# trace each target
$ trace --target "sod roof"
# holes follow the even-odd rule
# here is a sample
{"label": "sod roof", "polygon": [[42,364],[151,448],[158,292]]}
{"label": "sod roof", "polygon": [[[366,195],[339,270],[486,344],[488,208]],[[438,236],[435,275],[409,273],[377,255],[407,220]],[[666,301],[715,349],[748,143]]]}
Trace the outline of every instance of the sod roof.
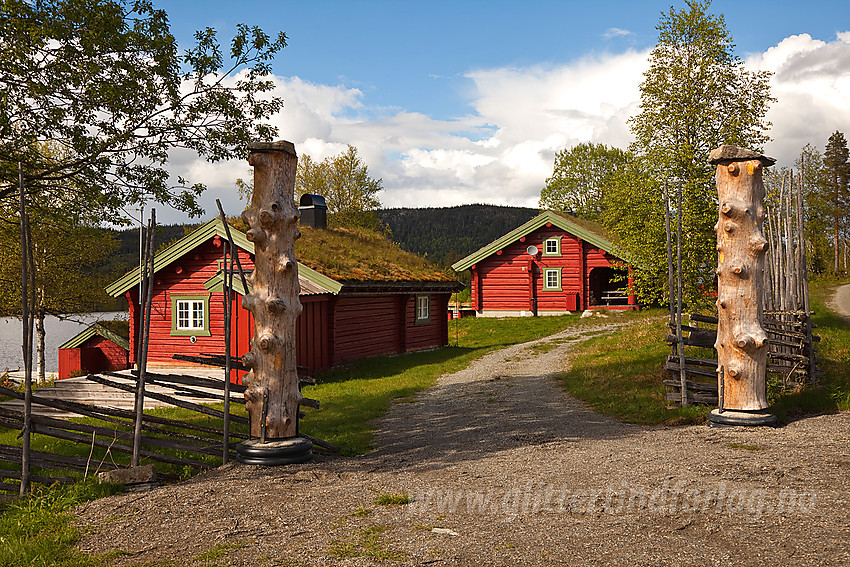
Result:
{"label": "sod roof", "polygon": [[[404,251],[382,234],[364,229],[317,229],[301,226],[302,237],[296,241],[295,250],[299,266],[299,276],[332,293],[339,293],[344,286],[360,288],[376,283],[407,287],[426,283],[441,289],[459,287],[454,277],[416,254]],[[216,235],[226,239],[226,231],[220,219],[214,219],[202,225],[185,237],[157,252],[154,261],[154,272],[157,272]],[[108,286],[105,291],[113,296],[119,296],[139,283],[139,272],[135,268]],[[236,245],[253,255],[254,245],[246,239],[245,233],[231,226],[230,232]]]}

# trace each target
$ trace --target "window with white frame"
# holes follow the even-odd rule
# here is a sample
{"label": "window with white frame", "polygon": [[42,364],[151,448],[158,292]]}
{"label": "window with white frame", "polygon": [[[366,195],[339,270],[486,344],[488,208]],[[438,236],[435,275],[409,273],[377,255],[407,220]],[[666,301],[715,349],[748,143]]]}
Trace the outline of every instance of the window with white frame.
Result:
{"label": "window with white frame", "polygon": [[416,296],[416,322],[421,323],[430,322],[430,296]]}
{"label": "window with white frame", "polygon": [[204,301],[200,300],[177,300],[177,321],[176,328],[179,330],[196,330],[205,328],[204,305]]}
{"label": "window with white frame", "polygon": [[543,244],[543,256],[560,256],[561,252],[560,249],[560,238],[550,238],[545,240]]}
{"label": "window with white frame", "polygon": [[544,291],[561,291],[561,268],[549,268],[544,270]]}
{"label": "window with white frame", "polygon": [[210,336],[209,323],[209,296],[181,296],[171,295],[171,319],[172,325],[171,334],[179,336]]}

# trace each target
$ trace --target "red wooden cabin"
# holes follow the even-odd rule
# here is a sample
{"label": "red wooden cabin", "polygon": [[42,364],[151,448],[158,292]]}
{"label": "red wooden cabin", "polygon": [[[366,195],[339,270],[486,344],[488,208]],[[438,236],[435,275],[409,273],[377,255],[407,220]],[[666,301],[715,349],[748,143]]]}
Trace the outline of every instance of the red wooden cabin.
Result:
{"label": "red wooden cabin", "polygon": [[[303,372],[310,373],[348,361],[366,357],[440,347],[448,343],[447,307],[450,295],[461,286],[458,282],[445,277],[417,280],[334,279],[299,262],[298,267],[303,310],[297,321],[297,364]],[[224,351],[224,318],[222,266],[226,235],[222,221],[215,219],[158,253],[154,261],[155,281],[152,301],[151,334],[148,352],[148,366],[187,366],[186,362],[175,360],[172,355],[222,355]],[[235,357],[247,353],[253,332],[253,321],[250,313],[241,307],[241,298],[246,292],[237,275],[234,279],[235,298],[233,304],[231,351]],[[135,364],[139,322],[138,294],[139,273],[133,270],[106,288],[112,296],[124,295],[130,304],[130,363]],[[243,269],[247,272],[253,271],[253,245],[242,232],[230,227]]]}
{"label": "red wooden cabin", "polygon": [[126,322],[119,321],[113,322],[106,322],[93,324],[61,345],[58,350],[59,360],[59,378],[63,379],[88,373],[123,370],[129,368],[129,342],[126,336]]}
{"label": "red wooden cabin", "polygon": [[510,316],[559,315],[590,308],[623,309],[636,308],[636,302],[629,283],[622,280],[624,262],[613,244],[587,223],[569,219],[550,211],[546,211],[516,229],[454,264],[453,269],[458,272],[469,269],[471,273],[471,296],[472,306],[478,316]]}

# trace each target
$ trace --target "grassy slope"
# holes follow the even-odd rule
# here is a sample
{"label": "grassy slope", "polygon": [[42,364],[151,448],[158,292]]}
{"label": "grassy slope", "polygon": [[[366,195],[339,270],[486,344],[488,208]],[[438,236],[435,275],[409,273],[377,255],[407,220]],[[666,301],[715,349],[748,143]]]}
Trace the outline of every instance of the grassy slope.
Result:
{"label": "grassy slope", "polygon": [[[577,348],[571,360],[573,368],[562,376],[562,383],[569,393],[589,403],[596,411],[628,422],[648,424],[667,424],[700,423],[711,408],[700,406],[685,408],[665,409],[663,378],[663,361],[670,348],[663,342],[666,331],[664,316],[659,312],[659,318],[587,342]],[[779,392],[769,387],[771,410],[783,422],[808,414],[850,410],[850,376],[846,373],[850,363],[850,325],[826,308],[826,301],[833,295],[836,283],[814,282],[810,285],[816,332],[822,339],[817,345],[820,369],[825,372],[815,386],[804,387],[792,392]]]}
{"label": "grassy slope", "polygon": [[577,347],[571,359],[571,369],[560,378],[564,388],[572,395],[587,402],[598,412],[632,423],[655,424],[665,423],[669,424],[700,423],[709,409],[703,406],[695,406],[684,408],[666,409],[665,395],[666,390],[662,383],[664,357],[671,351],[664,341],[666,331],[666,311],[653,310],[645,312],[646,318],[610,335],[595,338]]}

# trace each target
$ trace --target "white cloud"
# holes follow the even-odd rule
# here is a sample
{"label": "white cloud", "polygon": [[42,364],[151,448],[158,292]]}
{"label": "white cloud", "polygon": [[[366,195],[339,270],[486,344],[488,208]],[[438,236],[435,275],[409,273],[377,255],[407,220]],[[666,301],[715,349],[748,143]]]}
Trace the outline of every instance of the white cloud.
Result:
{"label": "white cloud", "polygon": [[613,27],[607,29],[602,36],[606,39],[610,39],[618,37],[624,37],[634,35],[631,31],[619,28]]}
{"label": "white cloud", "polygon": [[831,133],[837,130],[850,133],[850,32],[840,32],[832,42],[814,39],[808,34],[790,36],[761,54],[750,56],[746,63],[749,68],[772,71],[771,85],[772,95],[777,99],[767,116],[773,124],[771,134],[773,141],[765,148],[768,154],[777,158],[782,165],[792,165],[801,148],[809,142],[822,150]]}
{"label": "white cloud", "polygon": [[[449,120],[438,120],[410,110],[384,109],[369,106],[368,97],[358,89],[310,83],[297,77],[278,77],[276,93],[285,99],[285,109],[275,120],[281,138],[293,141],[299,154],[307,153],[318,159],[339,153],[350,143],[358,148],[373,176],[382,178],[385,190],[379,195],[384,206],[443,206],[479,202],[536,207],[540,189],[551,172],[555,151],[583,142],[599,142],[626,148],[631,138],[626,120],[637,111],[642,74],[647,67],[648,52],[630,52],[599,55],[560,65],[472,70],[465,75],[473,85],[468,114]],[[850,32],[841,32],[831,41],[816,40],[806,34],[791,36],[762,53],[747,58],[748,68],[773,70],[772,93],[778,99],[769,113],[774,141],[765,149],[783,164],[791,164],[802,146],[810,142],[822,147],[834,129],[850,132]],[[210,214],[215,210],[214,199],[220,196],[229,213],[236,213],[245,205],[237,203],[233,179],[245,176],[248,163],[207,164],[179,154],[174,172],[208,184],[210,191],[202,200]]]}

